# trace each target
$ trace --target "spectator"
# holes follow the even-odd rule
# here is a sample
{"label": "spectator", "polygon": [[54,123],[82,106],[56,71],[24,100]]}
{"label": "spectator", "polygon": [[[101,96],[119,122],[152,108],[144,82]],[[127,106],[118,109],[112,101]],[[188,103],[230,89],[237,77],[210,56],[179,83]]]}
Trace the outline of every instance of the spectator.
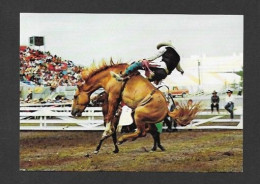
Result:
{"label": "spectator", "polygon": [[233,91],[231,90],[229,90],[225,93],[227,93],[227,95],[225,99],[226,105],[225,104],[225,108],[230,114],[230,118],[233,119],[234,117],[233,111],[234,107],[234,99],[232,95]]}
{"label": "spectator", "polygon": [[62,82],[60,82],[60,85],[71,85],[75,86],[79,76],[81,75],[77,75],[82,71],[81,67],[77,66],[71,61],[65,60],[63,61],[61,57],[55,56],[57,55],[52,56],[50,52],[44,52],[37,50],[35,50],[25,46],[20,46],[20,81],[27,83],[34,84],[38,84],[46,86],[53,86],[52,89],[53,91],[55,88],[52,84],[54,80],[59,83],[59,80],[62,78],[66,79]]}
{"label": "spectator", "polygon": [[189,99],[187,103],[188,108],[191,109],[193,108],[193,100],[191,99]]}
{"label": "spectator", "polygon": [[215,107],[216,107],[218,114],[219,112],[219,96],[217,96],[217,92],[214,90],[212,94],[211,101],[211,113],[213,113],[214,106]]}
{"label": "spectator", "polygon": [[[171,118],[167,116],[167,118],[166,116],[163,122],[165,122],[163,123],[167,125],[166,133],[167,132],[172,132],[173,131],[172,127],[172,123]],[[167,105],[169,109],[169,111],[171,107],[169,101],[167,101]]]}
{"label": "spectator", "polygon": [[51,92],[55,92],[55,91],[59,84],[58,79],[54,79],[51,83],[51,84],[50,88]]}
{"label": "spectator", "polygon": [[[167,126],[166,132],[170,132],[177,131],[176,126],[177,128],[177,122],[172,118],[167,116],[164,120],[164,122]],[[167,103],[169,110],[170,111],[172,112],[175,108],[179,108],[179,106],[178,102],[176,102],[174,101],[172,96],[169,94]],[[170,98],[172,102],[171,106],[170,104]],[[173,130],[172,128],[172,123],[174,128]]]}
{"label": "spectator", "polygon": [[31,99],[32,101],[32,91],[29,87],[28,92],[28,94],[26,100],[24,101],[28,103]]}

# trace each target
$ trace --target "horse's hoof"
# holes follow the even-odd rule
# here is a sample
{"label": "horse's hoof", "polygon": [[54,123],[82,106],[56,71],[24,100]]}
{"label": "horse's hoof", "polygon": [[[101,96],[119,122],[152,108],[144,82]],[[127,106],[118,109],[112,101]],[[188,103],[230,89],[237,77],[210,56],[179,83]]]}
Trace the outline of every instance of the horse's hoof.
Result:
{"label": "horse's hoof", "polygon": [[91,156],[88,154],[83,155],[88,158],[89,157]]}
{"label": "horse's hoof", "polygon": [[120,151],[118,150],[114,150],[113,153],[118,153]]}
{"label": "horse's hoof", "polygon": [[149,151],[152,152],[156,151],[156,148],[153,148]]}
{"label": "horse's hoof", "polygon": [[136,137],[131,140],[134,141],[138,138]]}
{"label": "horse's hoof", "polygon": [[122,143],[126,141],[126,140],[123,139],[123,137],[119,137],[121,138],[118,138],[117,143],[117,145],[121,145]]}
{"label": "horse's hoof", "polygon": [[126,142],[126,140],[120,140],[122,141],[118,141],[117,144],[117,145],[121,145],[122,143]]}
{"label": "horse's hoof", "polygon": [[166,149],[162,146],[158,146],[161,150],[162,151],[166,151]]}
{"label": "horse's hoof", "polygon": [[92,153],[97,154],[98,154],[99,151],[96,150]]}

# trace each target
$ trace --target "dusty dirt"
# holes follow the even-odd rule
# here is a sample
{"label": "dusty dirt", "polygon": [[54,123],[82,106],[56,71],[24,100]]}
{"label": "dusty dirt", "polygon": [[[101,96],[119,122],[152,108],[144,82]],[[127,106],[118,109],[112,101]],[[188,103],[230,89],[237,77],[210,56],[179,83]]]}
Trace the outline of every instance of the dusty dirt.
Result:
{"label": "dusty dirt", "polygon": [[[97,155],[93,154],[94,151],[102,132],[20,132],[20,170],[25,171],[139,171],[168,172],[243,172],[243,131],[239,130],[226,130],[224,131],[181,131],[172,133],[162,132],[161,139],[162,144],[167,150],[163,152],[159,150],[154,152],[150,152],[153,142],[152,137],[149,135],[132,142],[127,142],[119,146],[120,152],[116,154],[112,152],[114,148],[111,138],[105,141],[100,151]],[[86,153],[89,156],[85,157]]]}

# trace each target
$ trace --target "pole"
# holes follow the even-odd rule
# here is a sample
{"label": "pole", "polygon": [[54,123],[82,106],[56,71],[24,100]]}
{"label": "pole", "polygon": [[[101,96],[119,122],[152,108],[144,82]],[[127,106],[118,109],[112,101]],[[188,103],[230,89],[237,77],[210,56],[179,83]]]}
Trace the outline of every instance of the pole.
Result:
{"label": "pole", "polygon": [[199,87],[201,85],[200,76],[200,60],[198,60],[198,75],[199,83]]}

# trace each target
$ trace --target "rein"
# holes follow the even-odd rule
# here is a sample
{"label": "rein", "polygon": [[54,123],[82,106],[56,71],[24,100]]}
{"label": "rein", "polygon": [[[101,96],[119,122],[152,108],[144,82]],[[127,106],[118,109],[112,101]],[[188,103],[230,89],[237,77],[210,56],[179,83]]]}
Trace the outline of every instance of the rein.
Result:
{"label": "rein", "polygon": [[120,103],[122,100],[122,95],[124,91],[127,81],[128,83],[129,78],[127,78],[124,82],[121,89],[120,94],[120,96],[118,100],[119,100]]}

